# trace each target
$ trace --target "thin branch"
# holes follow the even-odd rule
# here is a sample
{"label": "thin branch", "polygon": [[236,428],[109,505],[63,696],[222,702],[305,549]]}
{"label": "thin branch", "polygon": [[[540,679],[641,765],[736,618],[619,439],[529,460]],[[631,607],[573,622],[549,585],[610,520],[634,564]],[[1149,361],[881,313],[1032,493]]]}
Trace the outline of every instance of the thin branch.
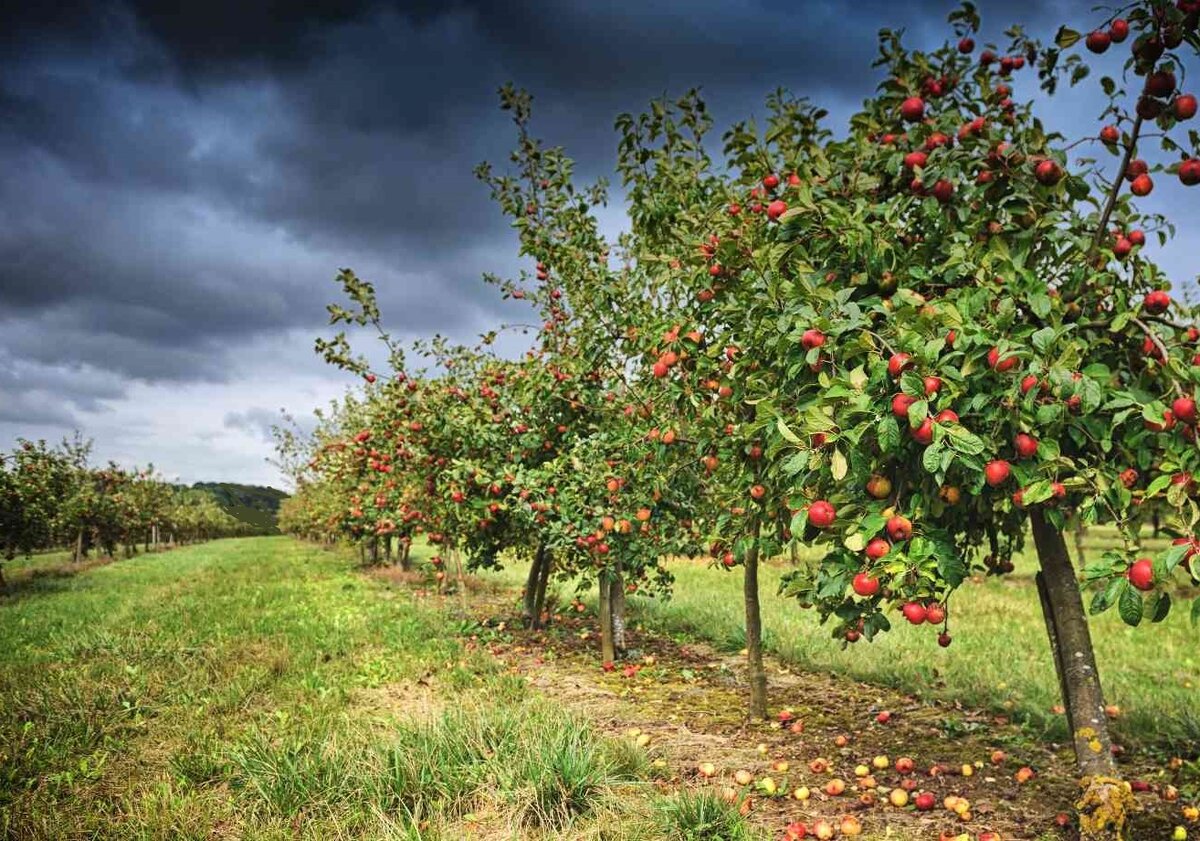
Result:
{"label": "thin branch", "polygon": [[1104,237],[1121,188],[1122,183],[1136,147],[1143,122],[1143,118],[1139,115],[1133,125],[1129,142],[1126,146],[1122,160],[1110,189],[1109,194],[1095,233],[1090,252],[1095,252],[1099,247]]}

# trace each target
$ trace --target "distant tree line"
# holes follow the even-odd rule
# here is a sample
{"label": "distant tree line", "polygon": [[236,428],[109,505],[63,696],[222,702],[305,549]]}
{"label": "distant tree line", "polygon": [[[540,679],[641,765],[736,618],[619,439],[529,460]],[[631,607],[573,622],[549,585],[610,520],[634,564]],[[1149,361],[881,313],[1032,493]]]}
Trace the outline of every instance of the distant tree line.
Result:
{"label": "distant tree line", "polygon": [[22,440],[9,452],[0,452],[0,588],[3,584],[3,563],[35,552],[58,548],[68,550],[77,562],[96,552],[111,556],[132,556],[140,545],[147,551],[169,545],[251,533],[255,529],[224,511],[210,492],[174,486],[155,474],[153,467],[126,469],[112,462],[99,466],[90,465],[91,443],[77,438],[58,445]]}

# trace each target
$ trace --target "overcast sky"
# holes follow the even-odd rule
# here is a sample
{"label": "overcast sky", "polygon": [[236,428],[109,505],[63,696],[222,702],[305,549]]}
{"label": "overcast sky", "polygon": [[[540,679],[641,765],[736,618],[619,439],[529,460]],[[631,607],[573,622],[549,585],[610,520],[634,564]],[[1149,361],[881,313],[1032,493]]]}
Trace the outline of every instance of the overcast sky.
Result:
{"label": "overcast sky", "polygon": [[[303,416],[350,385],[347,375],[327,369],[311,352],[342,265],[377,283],[387,323],[404,337],[442,333],[466,340],[517,314],[478,279],[483,271],[514,272],[515,239],[470,171],[481,159],[503,162],[512,139],[508,118],[496,108],[496,88],[509,79],[535,93],[536,132],[574,154],[585,177],[610,174],[615,160],[612,118],[656,96],[702,85],[720,126],[758,111],[768,90],[784,86],[831,109],[834,125],[871,92],[878,78],[870,67],[879,26],[906,27],[913,45],[930,45],[943,37],[950,3],[913,0],[813,2],[626,1],[389,3],[209,0],[203,3],[9,3],[0,15],[0,446],[20,437],[57,439],[77,428],[96,440],[97,455],[130,464],[152,461],[171,478],[277,483],[267,431],[282,407]],[[1018,21],[1048,38],[1063,21],[1086,29],[1088,3],[981,2],[988,33]],[[1058,100],[1047,121],[1077,137],[1095,109],[1071,94]],[[1181,286],[1195,273],[1179,241],[1162,258]],[[1152,198],[1159,209],[1196,207],[1166,182]],[[1190,222],[1176,214],[1183,241],[1200,231],[1196,213]],[[1033,92],[1035,79],[1017,75],[1018,91]],[[610,228],[620,224],[619,207],[605,216]]]}

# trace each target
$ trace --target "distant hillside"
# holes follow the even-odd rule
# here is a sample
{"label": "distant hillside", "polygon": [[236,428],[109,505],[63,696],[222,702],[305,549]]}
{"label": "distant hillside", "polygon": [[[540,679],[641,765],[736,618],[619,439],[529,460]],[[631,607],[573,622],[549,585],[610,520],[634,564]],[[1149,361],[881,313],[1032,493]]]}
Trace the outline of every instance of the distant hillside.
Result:
{"label": "distant hillside", "polygon": [[253,526],[265,535],[278,533],[276,522],[277,513],[281,502],[290,495],[275,488],[226,483],[199,482],[192,485],[194,489],[204,490],[212,494],[225,511],[236,518]]}

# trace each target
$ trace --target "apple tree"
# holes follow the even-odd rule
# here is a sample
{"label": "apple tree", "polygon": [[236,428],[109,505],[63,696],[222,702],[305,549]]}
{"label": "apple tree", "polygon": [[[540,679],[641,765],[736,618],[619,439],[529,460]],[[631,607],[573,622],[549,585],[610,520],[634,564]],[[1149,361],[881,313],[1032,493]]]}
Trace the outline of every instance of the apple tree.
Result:
{"label": "apple tree", "polygon": [[[1014,29],[1004,49],[974,47],[978,18],[970,5],[952,16],[957,42],[928,53],[907,51],[895,32],[881,33],[880,62],[888,75],[839,140],[826,141],[797,165],[798,190],[779,217],[773,244],[754,251],[751,265],[732,278],[768,378],[748,377],[744,400],[756,408],[755,425],[782,460],[794,536],[826,549],[824,556],[790,573],[785,592],[833,623],[835,634],[851,642],[887,631],[897,615],[909,624],[936,626],[941,644],[950,645],[951,599],[972,570],[1003,571],[1031,532],[1039,566],[1037,584],[1084,791],[1079,807],[1085,838],[1114,838],[1128,833],[1129,788],[1118,779],[1080,586],[1062,535],[1069,521],[1113,524],[1126,539],[1127,550],[1108,553],[1081,570],[1093,615],[1115,606],[1128,624],[1164,619],[1195,550],[1196,386],[1200,383],[1193,310],[1169,295],[1170,282],[1145,251],[1146,230],[1164,239],[1172,232],[1167,221],[1138,213],[1135,199],[1153,190],[1153,174],[1175,172],[1189,186],[1199,140],[1181,124],[1194,115],[1194,98],[1179,90],[1184,54],[1195,54],[1197,10],[1188,3],[1134,4],[1084,39],[1093,52],[1113,40],[1131,43],[1124,82],[1102,78],[1104,128],[1074,143],[1047,130],[1014,88],[1036,73],[1044,91],[1083,84],[1089,75],[1068,28],[1046,49]],[[1150,504],[1162,504],[1181,543],[1152,557],[1138,550],[1139,511]],[[1153,164],[1140,157],[1154,135],[1162,146]],[[1117,163],[1102,167],[1092,152]]]}

